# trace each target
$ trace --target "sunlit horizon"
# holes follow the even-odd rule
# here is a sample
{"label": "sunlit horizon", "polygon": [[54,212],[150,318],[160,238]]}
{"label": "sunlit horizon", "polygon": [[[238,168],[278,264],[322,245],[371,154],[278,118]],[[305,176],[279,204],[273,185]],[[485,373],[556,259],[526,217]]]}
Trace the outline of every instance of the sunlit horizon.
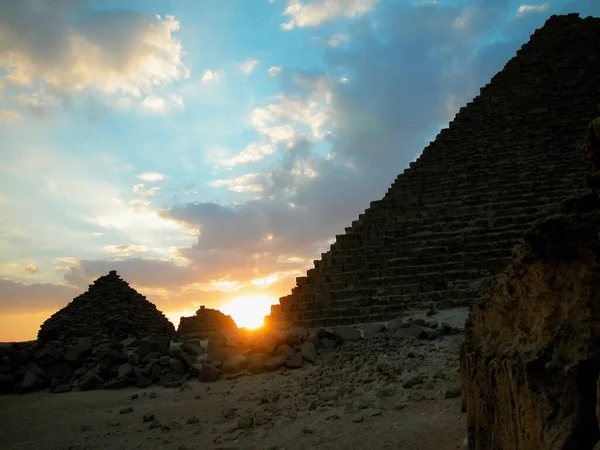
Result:
{"label": "sunlit horizon", "polygon": [[278,299],[267,295],[249,294],[251,295],[241,295],[235,298],[218,309],[225,314],[231,316],[239,328],[257,329],[263,326],[265,316],[269,315],[271,305],[278,304]]}

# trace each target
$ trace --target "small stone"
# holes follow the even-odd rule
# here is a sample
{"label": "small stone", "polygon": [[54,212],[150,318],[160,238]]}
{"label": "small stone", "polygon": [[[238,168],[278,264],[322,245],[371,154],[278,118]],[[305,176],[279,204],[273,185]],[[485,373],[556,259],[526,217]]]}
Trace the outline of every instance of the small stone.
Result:
{"label": "small stone", "polygon": [[422,376],[418,375],[410,378],[403,383],[403,387],[406,389],[412,388],[416,385],[421,384],[424,382],[424,378]]}
{"label": "small stone", "polygon": [[353,327],[347,326],[335,327],[333,334],[335,338],[340,341],[357,341],[361,339],[361,335],[360,330]]}
{"label": "small stone", "polygon": [[242,417],[238,419],[238,428],[243,429],[249,429],[254,427],[254,418],[251,416],[245,416],[247,417]]}
{"label": "small stone", "polygon": [[132,408],[134,407],[127,407],[119,410],[119,414],[125,414],[132,413],[134,409]]}
{"label": "small stone", "polygon": [[432,316],[436,314],[437,314],[438,311],[434,308],[432,308],[427,311],[426,316]]}
{"label": "small stone", "polygon": [[318,358],[318,354],[315,345],[311,342],[307,341],[302,344],[301,350],[301,354],[303,358],[309,362],[314,363],[316,362]]}
{"label": "small stone", "polygon": [[103,382],[102,378],[93,370],[89,370],[80,380],[78,386],[81,390],[85,391],[93,389],[98,385]]}
{"label": "small stone", "polygon": [[155,419],[155,415],[153,414],[146,414],[144,415],[143,416],[143,422],[145,423],[149,422],[153,422]]}
{"label": "small stone", "polygon": [[372,323],[370,324],[364,324],[363,327],[363,337],[365,338],[369,338],[377,335],[385,330],[386,328],[384,324],[380,324]]}
{"label": "small stone", "polygon": [[219,377],[221,372],[217,368],[207,364],[203,364],[199,372],[198,379],[201,382],[212,382],[216,381]]}
{"label": "small stone", "polygon": [[199,419],[197,417],[193,416],[187,419],[187,424],[195,424],[199,423]]}
{"label": "small stone", "polygon": [[161,423],[157,420],[153,420],[149,425],[148,429],[156,429],[161,428]]}
{"label": "small stone", "polygon": [[361,414],[357,415],[356,415],[352,418],[352,422],[356,423],[360,423],[364,421],[364,416]]}
{"label": "small stone", "polygon": [[393,332],[398,329],[402,326],[404,322],[402,317],[399,316],[390,321],[386,326],[387,331]]}
{"label": "small stone", "polygon": [[380,398],[392,397],[396,395],[397,393],[397,388],[390,386],[391,387],[386,387],[381,389],[377,391],[376,396]]}
{"label": "small stone", "polygon": [[402,327],[395,330],[394,334],[399,337],[405,338],[409,337],[420,338],[426,335],[424,329],[420,326],[413,323],[407,328]]}
{"label": "small stone", "polygon": [[234,418],[236,414],[236,409],[234,408],[226,408],[222,413],[223,418],[228,419],[228,420]]}
{"label": "small stone", "polygon": [[303,361],[304,359],[302,354],[300,353],[294,353],[285,363],[286,367],[291,369],[300,368],[303,366]]}
{"label": "small stone", "polygon": [[444,396],[445,399],[448,399],[460,397],[461,393],[461,392],[460,388],[450,388],[445,391]]}
{"label": "small stone", "polygon": [[280,356],[275,356],[268,359],[264,362],[264,369],[269,372],[269,371],[273,371],[278,369],[282,367],[286,363],[287,359],[287,355],[278,355]]}

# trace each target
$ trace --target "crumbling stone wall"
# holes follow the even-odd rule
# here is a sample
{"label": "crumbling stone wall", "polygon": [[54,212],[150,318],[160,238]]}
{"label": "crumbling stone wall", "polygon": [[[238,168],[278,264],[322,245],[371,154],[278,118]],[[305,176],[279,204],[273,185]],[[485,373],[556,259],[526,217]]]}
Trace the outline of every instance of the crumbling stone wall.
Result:
{"label": "crumbling stone wall", "polygon": [[201,338],[206,338],[218,335],[225,334],[238,330],[237,326],[232,318],[218,310],[205,308],[205,306],[201,306],[197,311],[195,316],[187,317],[181,317],[177,331],[178,335],[183,335],[193,333],[197,334]]}
{"label": "crumbling stone wall", "polygon": [[433,303],[449,306],[468,305],[479,296],[481,286],[498,274],[510,261],[510,249],[518,243],[531,223],[547,214],[547,210],[568,196],[582,191],[587,164],[581,152],[581,138],[596,110],[600,88],[600,19],[571,15],[551,17],[484,88],[476,98],[461,109],[451,123],[395,181],[383,199],[376,201],[336,239],[329,252],[322,254],[305,276],[297,279],[297,286],[270,311],[269,324],[291,323],[304,326],[326,326],[385,320],[410,307]]}

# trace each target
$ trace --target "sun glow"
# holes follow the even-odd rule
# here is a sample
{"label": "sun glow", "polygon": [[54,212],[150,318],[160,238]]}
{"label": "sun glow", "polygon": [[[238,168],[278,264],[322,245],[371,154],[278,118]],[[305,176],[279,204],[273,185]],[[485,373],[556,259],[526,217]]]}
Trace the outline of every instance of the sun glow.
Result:
{"label": "sun glow", "polygon": [[232,317],[237,325],[249,329],[257,329],[264,325],[264,317],[270,314],[270,306],[278,303],[276,299],[272,297],[264,295],[243,295],[236,298],[223,306],[219,308],[222,312]]}

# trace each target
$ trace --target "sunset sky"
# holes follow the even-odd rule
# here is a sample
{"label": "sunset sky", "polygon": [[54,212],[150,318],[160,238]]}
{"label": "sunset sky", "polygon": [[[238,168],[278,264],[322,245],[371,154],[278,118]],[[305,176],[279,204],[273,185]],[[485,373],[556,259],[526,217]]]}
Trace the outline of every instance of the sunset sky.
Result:
{"label": "sunset sky", "polygon": [[41,322],[85,290],[91,281],[113,269],[177,323],[180,314],[193,314],[200,304],[217,308],[235,300],[238,306],[224,309],[234,314],[243,310],[268,312],[268,305],[287,293],[333,240],[374,200],[382,197],[394,179],[499,69],[550,15],[570,12],[600,16],[600,4],[597,0],[516,2],[505,0],[312,0],[111,0],[0,0],[0,341],[34,339]]}

